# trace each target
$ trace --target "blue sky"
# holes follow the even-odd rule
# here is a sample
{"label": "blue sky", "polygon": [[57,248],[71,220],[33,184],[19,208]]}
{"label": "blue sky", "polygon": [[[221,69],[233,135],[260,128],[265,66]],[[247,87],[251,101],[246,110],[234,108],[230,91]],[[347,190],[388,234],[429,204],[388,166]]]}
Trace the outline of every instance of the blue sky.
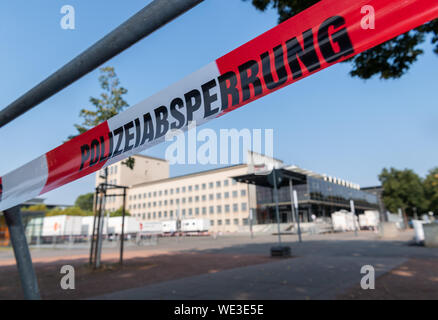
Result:
{"label": "blue sky", "polygon": [[[425,53],[404,78],[397,80],[383,81],[376,78],[366,81],[349,77],[350,65],[338,64],[228,114],[205,125],[215,130],[223,128],[274,128],[274,156],[288,163],[355,182],[363,186],[378,184],[377,176],[383,167],[412,168],[423,177],[431,167],[437,166],[438,117],[436,79],[438,56],[433,53],[429,42],[424,47]],[[92,44],[142,8],[148,1],[68,0],[46,1],[8,0],[0,2],[0,66],[0,108],[4,107]],[[132,106],[276,25],[277,17],[273,10],[263,13],[255,10],[249,3],[238,0],[208,0],[140,42],[105,64],[114,66],[123,86],[129,89],[127,100]],[[94,71],[16,120],[0,129],[0,176],[58,146],[74,131],[73,124],[80,122],[79,109],[90,106],[89,97],[98,95],[101,91],[97,82],[98,72]],[[94,174],[44,195],[50,203],[71,204],[79,194],[92,191],[94,184]],[[73,5],[76,11],[76,30],[64,30],[60,28],[61,8],[65,4]],[[213,166],[191,165],[176,165],[171,167],[171,176],[208,169]],[[147,150],[145,154],[164,158],[166,143]]]}

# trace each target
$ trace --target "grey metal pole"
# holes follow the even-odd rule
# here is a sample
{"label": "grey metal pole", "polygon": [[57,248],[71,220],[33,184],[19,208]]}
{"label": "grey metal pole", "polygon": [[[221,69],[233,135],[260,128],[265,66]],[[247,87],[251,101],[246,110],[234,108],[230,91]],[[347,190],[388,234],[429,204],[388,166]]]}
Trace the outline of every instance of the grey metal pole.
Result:
{"label": "grey metal pole", "polygon": [[273,170],[274,189],[274,197],[276,213],[277,224],[278,234],[278,238],[279,244],[281,247],[282,241],[281,243],[280,224],[279,208],[278,201],[279,203],[278,194],[277,181],[275,167]]}
{"label": "grey metal pole", "polygon": [[293,190],[293,196],[295,208],[296,219],[297,223],[298,232],[299,242],[302,242],[302,236],[301,231],[299,218],[298,203],[298,199],[296,190]]}
{"label": "grey metal pole", "polygon": [[20,207],[16,206],[5,211],[4,214],[9,231],[12,244],[23,291],[25,300],[41,300],[36,275],[33,266],[29,250],[21,217]]}
{"label": "grey metal pole", "polygon": [[291,202],[291,208],[293,220],[295,220],[297,223],[297,231],[299,239],[299,242],[302,242],[300,225],[299,218],[296,213],[294,201],[294,196],[293,183],[291,179],[289,179],[290,194]]}
{"label": "grey metal pole", "polygon": [[122,224],[121,237],[120,256],[120,265],[123,265],[123,259],[124,241],[124,234],[125,218],[125,214],[126,196],[126,188],[124,188],[123,191],[123,197],[122,216]]}
{"label": "grey metal pole", "polygon": [[204,0],[155,0],[129,19],[54,73],[9,105],[0,112],[0,128],[8,123],[58,92],[82,77],[142,39],[203,1]]}
{"label": "grey metal pole", "polygon": [[353,213],[353,217],[354,231],[355,236],[358,236],[356,220],[356,216],[355,211],[354,201],[352,200],[350,200],[350,204],[351,212]]}

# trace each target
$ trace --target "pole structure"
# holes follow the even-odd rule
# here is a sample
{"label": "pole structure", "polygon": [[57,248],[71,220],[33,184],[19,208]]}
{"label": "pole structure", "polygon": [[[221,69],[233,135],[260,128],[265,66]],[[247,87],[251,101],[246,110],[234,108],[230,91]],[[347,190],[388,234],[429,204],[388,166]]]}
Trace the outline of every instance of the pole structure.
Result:
{"label": "pole structure", "polygon": [[203,1],[204,0],[155,0],[93,45],[37,85],[5,108],[0,113],[0,128],[5,125],[63,89],[120,53],[142,39]]}
{"label": "pole structure", "polygon": [[21,217],[20,207],[16,206],[5,211],[4,214],[6,222],[8,227],[16,261],[18,270],[25,299],[30,300],[41,300],[37,280],[29,250]]}
{"label": "pole structure", "polygon": [[92,233],[90,246],[90,250],[89,265],[91,266],[93,262],[93,257],[94,247],[96,244],[95,238],[96,232],[96,228],[97,210],[99,194],[99,189],[97,188],[95,189],[94,204],[94,215]]}
{"label": "pole structure", "polygon": [[351,211],[353,215],[354,232],[355,236],[358,236],[356,220],[356,216],[355,211],[354,201],[352,200],[350,200],[350,205]]}
{"label": "pole structure", "polygon": [[279,208],[278,201],[279,203],[278,194],[277,181],[276,174],[276,170],[274,167],[273,171],[274,189],[274,197],[276,213],[277,224],[278,234],[278,239],[280,247],[282,243],[281,241],[280,224]]}
{"label": "pole structure", "polygon": [[298,205],[298,199],[296,190],[293,190],[293,194],[295,209],[297,224],[298,230],[299,242],[302,242],[302,236],[300,226],[299,216]]}
{"label": "pole structure", "polygon": [[291,201],[291,207],[293,219],[297,222],[297,231],[299,242],[302,242],[301,231],[300,227],[300,223],[299,218],[297,214],[298,209],[298,205],[297,198],[294,202],[294,198],[296,198],[296,192],[293,189],[293,184],[292,179],[289,179],[290,195]]}
{"label": "pole structure", "polygon": [[122,216],[122,225],[121,236],[120,255],[120,265],[123,265],[123,259],[124,241],[124,234],[125,216],[125,210],[126,192],[126,188],[123,188],[123,197]]}

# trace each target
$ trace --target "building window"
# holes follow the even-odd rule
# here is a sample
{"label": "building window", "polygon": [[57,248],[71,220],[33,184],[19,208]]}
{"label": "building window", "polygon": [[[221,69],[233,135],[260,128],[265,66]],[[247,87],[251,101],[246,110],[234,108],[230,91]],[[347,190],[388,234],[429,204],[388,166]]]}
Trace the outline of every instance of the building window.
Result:
{"label": "building window", "polygon": [[224,194],[224,198],[227,199],[229,198],[229,192],[225,192]]}
{"label": "building window", "polygon": [[222,220],[221,219],[217,220],[218,227],[219,226],[223,225],[222,224]]}
{"label": "building window", "polygon": [[241,203],[241,211],[247,211],[247,203],[245,202],[246,203]]}
{"label": "building window", "polygon": [[248,225],[249,223],[249,222],[248,218],[246,218],[242,219],[243,226],[244,225]]}
{"label": "building window", "polygon": [[155,197],[157,196],[157,192],[155,190],[153,193],[154,198]]}
{"label": "building window", "polygon": [[225,219],[225,225],[230,225],[230,219]]}
{"label": "building window", "polygon": [[182,187],[182,193],[185,193],[186,191],[186,187],[184,187],[186,186]]}
{"label": "building window", "polygon": [[188,186],[188,191],[191,192],[192,190],[192,186],[190,186],[192,185]]}
{"label": "building window", "polygon": [[172,189],[174,188],[170,189],[170,194],[173,195],[173,193],[174,189]]}
{"label": "building window", "polygon": [[225,187],[229,185],[229,180],[227,179],[228,180],[224,180],[224,185]]}
{"label": "building window", "polygon": [[244,189],[241,190],[241,195],[242,197],[246,196],[246,190]]}
{"label": "building window", "polygon": [[204,182],[202,185],[202,190],[205,190],[206,189],[206,185]]}
{"label": "building window", "polygon": [[238,212],[238,204],[236,203],[234,204],[233,205],[233,212]]}
{"label": "building window", "polygon": [[193,211],[192,208],[189,208],[189,216],[192,216],[193,215]]}
{"label": "building window", "polygon": [[189,203],[192,203],[193,199],[192,197],[189,197],[188,200]]}
{"label": "building window", "polygon": [[221,185],[221,181],[217,181],[216,183],[216,187],[220,187]]}
{"label": "building window", "polygon": [[161,218],[162,214],[160,210],[158,213],[158,217]]}
{"label": "building window", "polygon": [[167,217],[167,211],[164,211],[164,217]]}
{"label": "building window", "polygon": [[234,225],[239,225],[239,219],[234,219],[233,222],[234,220]]}
{"label": "building window", "polygon": [[230,205],[226,204],[228,205],[225,205],[225,213],[229,213],[230,211]]}
{"label": "building window", "polygon": [[195,202],[199,202],[199,196],[195,196]]}
{"label": "building window", "polygon": [[214,213],[214,206],[210,206],[209,209],[209,213],[212,214]]}
{"label": "building window", "polygon": [[156,216],[156,212],[153,212],[153,217],[155,220]]}
{"label": "building window", "polygon": [[233,198],[236,198],[238,196],[238,192],[236,191],[234,191],[232,192]]}
{"label": "building window", "polygon": [[219,205],[217,207],[217,213],[221,213],[222,211],[222,207],[223,206]]}
{"label": "building window", "polygon": [[179,188],[176,188],[176,193],[179,194],[180,190]]}
{"label": "building window", "polygon": [[198,191],[199,189],[199,185],[197,185],[199,184],[195,185],[195,191]]}
{"label": "building window", "polygon": [[207,208],[206,207],[202,207],[202,214],[205,215],[207,214]]}
{"label": "building window", "polygon": [[199,208],[197,208],[199,207],[195,208],[195,214],[198,216],[200,212],[199,213]]}
{"label": "building window", "polygon": [[221,193],[217,193],[216,196],[217,199],[221,199]]}
{"label": "building window", "polygon": [[182,216],[185,216],[186,214],[186,209],[182,209]]}
{"label": "building window", "polygon": [[216,222],[214,220],[210,220],[210,225],[213,226],[214,226],[214,222]]}
{"label": "building window", "polygon": [[173,209],[172,211],[171,209],[169,214],[172,219],[173,216]]}
{"label": "building window", "polygon": [[209,186],[210,189],[213,188],[214,185],[212,181],[211,183],[210,181]]}
{"label": "building window", "polygon": [[213,200],[214,198],[214,194],[209,194],[209,200]]}
{"label": "building window", "polygon": [[150,219],[151,219],[151,215],[150,211],[147,215],[147,218]]}
{"label": "building window", "polygon": [[206,201],[206,195],[202,195],[202,201]]}
{"label": "building window", "polygon": [[232,181],[232,185],[236,185],[237,183],[237,181],[233,179]]}

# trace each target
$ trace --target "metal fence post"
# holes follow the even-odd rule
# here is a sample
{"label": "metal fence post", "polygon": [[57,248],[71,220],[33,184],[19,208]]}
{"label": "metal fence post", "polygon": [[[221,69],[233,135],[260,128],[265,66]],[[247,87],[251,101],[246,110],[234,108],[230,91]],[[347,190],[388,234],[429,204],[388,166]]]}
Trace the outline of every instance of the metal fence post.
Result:
{"label": "metal fence post", "polygon": [[25,299],[30,300],[37,300],[41,299],[36,276],[33,266],[29,250],[21,217],[20,207],[16,206],[5,211],[4,214],[6,222],[8,227],[16,261],[18,270]]}

